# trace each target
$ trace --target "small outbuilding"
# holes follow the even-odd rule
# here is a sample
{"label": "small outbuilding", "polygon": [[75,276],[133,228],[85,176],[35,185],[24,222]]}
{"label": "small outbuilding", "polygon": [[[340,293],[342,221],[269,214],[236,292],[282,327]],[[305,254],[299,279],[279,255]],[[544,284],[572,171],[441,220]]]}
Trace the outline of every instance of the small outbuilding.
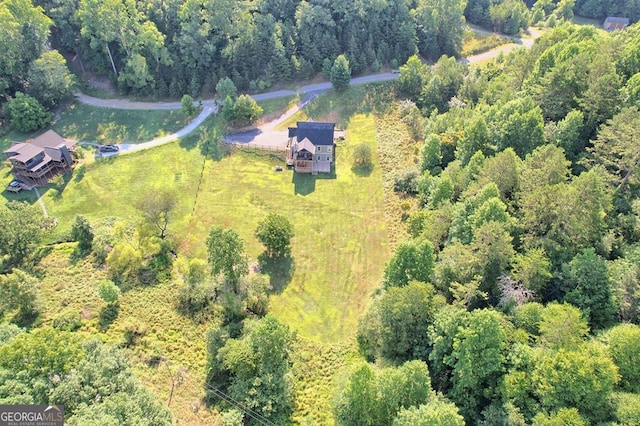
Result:
{"label": "small outbuilding", "polygon": [[623,30],[628,27],[630,22],[629,18],[620,17],[616,17],[608,16],[603,23],[603,27],[606,31],[611,32],[617,30]]}

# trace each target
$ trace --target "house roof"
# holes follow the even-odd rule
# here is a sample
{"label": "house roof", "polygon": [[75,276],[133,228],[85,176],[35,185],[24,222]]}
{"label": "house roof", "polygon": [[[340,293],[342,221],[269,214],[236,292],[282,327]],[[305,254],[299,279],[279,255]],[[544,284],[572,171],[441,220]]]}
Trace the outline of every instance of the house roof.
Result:
{"label": "house roof", "polygon": [[302,141],[306,138],[314,145],[333,145],[333,140],[335,123],[311,122],[297,122],[297,127],[289,127],[289,137],[295,137],[298,142]]}
{"label": "house roof", "polygon": [[312,154],[316,154],[316,147],[308,138],[304,138],[304,139],[296,144],[296,151],[298,152],[304,150],[306,150]]}
{"label": "house roof", "polygon": [[611,23],[629,25],[630,21],[629,18],[608,16],[605,20],[604,22],[605,26],[607,23]]}
{"label": "house roof", "polygon": [[23,143],[19,142],[14,142],[14,144],[3,152],[13,159],[25,163],[32,158],[44,151],[46,156],[55,161],[60,161],[62,157],[60,149],[62,145],[69,149],[76,145],[76,141],[68,140],[63,138],[53,130],[49,130],[36,138]]}
{"label": "house roof", "polygon": [[9,154],[11,157],[13,159],[20,162],[25,163],[29,160],[42,152],[42,148],[41,148],[30,143],[14,143],[10,148],[4,151],[5,154]]}

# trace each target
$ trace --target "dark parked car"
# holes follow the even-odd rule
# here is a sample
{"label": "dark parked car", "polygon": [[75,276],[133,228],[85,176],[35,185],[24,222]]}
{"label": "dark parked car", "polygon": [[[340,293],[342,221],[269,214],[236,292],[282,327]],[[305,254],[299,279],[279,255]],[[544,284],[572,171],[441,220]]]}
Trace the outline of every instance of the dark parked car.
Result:
{"label": "dark parked car", "polygon": [[115,145],[110,144],[108,145],[102,145],[99,147],[99,151],[102,152],[117,152],[119,151],[119,147]]}

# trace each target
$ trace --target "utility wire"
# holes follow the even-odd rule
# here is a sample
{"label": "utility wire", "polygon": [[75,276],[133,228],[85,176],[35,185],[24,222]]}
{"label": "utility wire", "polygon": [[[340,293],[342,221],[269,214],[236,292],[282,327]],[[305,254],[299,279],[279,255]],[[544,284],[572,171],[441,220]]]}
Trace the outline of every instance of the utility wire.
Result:
{"label": "utility wire", "polygon": [[263,425],[272,426],[278,426],[262,415],[246,406],[220,390],[206,383],[206,388],[214,393],[214,395],[235,407],[251,417]]}

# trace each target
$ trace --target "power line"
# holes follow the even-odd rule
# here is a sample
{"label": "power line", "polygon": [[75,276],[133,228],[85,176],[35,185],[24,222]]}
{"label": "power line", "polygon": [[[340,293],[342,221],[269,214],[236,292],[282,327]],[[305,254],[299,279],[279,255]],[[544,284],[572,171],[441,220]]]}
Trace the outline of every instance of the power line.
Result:
{"label": "power line", "polygon": [[240,402],[218,389],[206,383],[206,388],[214,393],[214,395],[228,403],[254,419],[263,425],[272,426],[278,426],[259,413],[249,408]]}

